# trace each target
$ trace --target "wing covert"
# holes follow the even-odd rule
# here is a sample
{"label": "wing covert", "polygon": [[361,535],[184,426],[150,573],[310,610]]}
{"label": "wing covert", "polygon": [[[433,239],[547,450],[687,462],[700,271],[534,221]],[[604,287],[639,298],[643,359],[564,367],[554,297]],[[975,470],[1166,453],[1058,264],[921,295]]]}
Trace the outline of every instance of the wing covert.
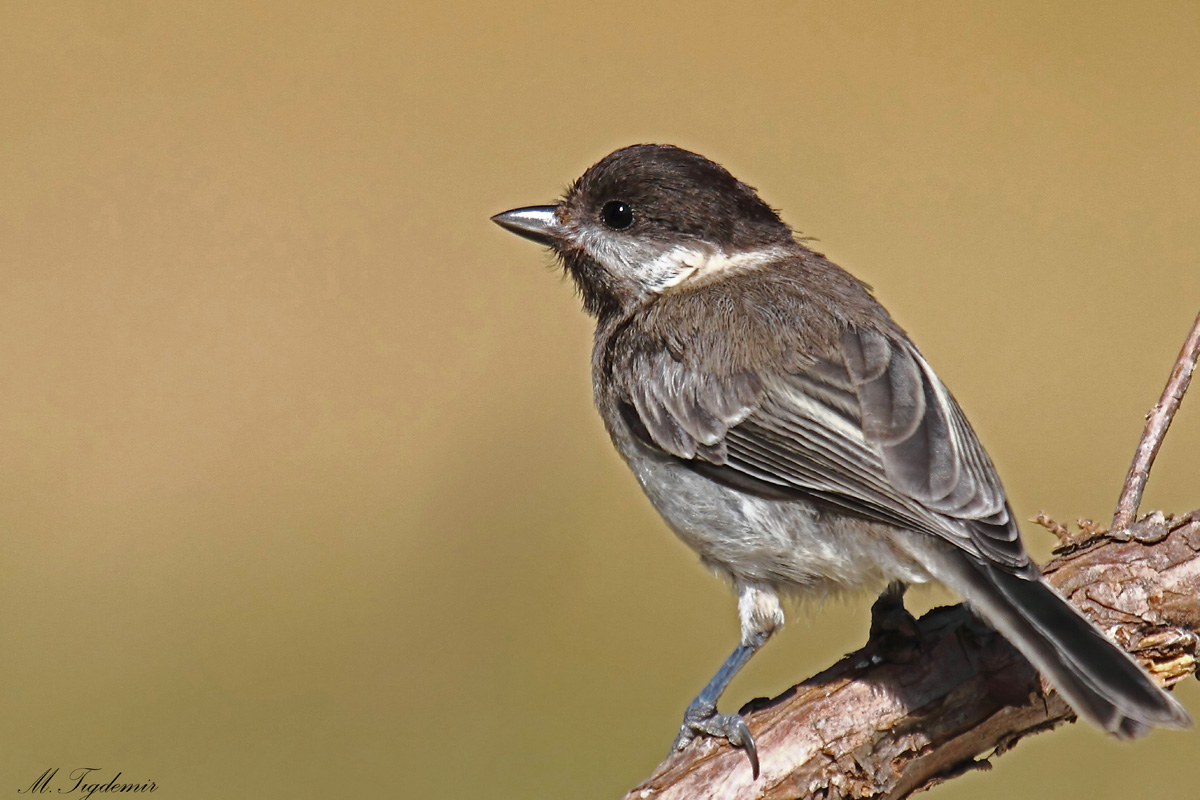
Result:
{"label": "wing covert", "polygon": [[845,331],[839,358],[817,360],[803,368],[777,373],[745,371],[726,376],[706,374],[685,366],[666,350],[638,353],[626,364],[625,413],[641,425],[640,439],[678,458],[709,477],[737,488],[775,497],[802,496],[884,523],[936,534],[998,566],[1019,573],[1030,565],[995,469],[951,394],[908,340],[865,329]]}

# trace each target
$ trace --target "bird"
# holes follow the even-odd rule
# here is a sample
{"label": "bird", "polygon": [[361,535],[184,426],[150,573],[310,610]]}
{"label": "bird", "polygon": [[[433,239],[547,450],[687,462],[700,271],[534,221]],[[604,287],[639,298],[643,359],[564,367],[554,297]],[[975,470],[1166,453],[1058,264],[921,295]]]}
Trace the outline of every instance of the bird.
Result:
{"label": "bird", "polygon": [[880,600],[900,604],[907,585],[937,582],[950,589],[1033,664],[1079,716],[1119,738],[1134,738],[1155,727],[1182,728],[1192,724],[1188,712],[1132,659],[1049,586],[1021,541],[1018,526],[997,472],[958,403],[908,336],[864,283],[814,250],[755,191],[713,160],[669,144],[638,144],[616,150],[586,170],[555,204],[516,208],[491,217],[504,229],[549,248],[576,286],[585,310],[596,322],[591,366],[594,400],[612,443],[668,526],[714,571],[728,579],[736,596],[741,637],[735,649],[687,708],[673,747],[679,751],[698,735],[721,738],[746,751],[755,779],[760,774],[757,747],[742,715],[718,712],[717,702],[738,671],[784,625],[784,598],[886,587]]}

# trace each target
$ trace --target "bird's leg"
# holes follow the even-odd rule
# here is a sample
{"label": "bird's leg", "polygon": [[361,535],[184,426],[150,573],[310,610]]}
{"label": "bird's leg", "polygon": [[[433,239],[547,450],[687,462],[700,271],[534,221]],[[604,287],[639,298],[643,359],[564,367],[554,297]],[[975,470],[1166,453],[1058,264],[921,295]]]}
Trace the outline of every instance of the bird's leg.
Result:
{"label": "bird's leg", "polygon": [[757,779],[759,772],[759,762],[755,743],[746,722],[740,714],[718,714],[717,702],[733,679],[749,660],[768,640],[774,631],[783,624],[783,613],[777,597],[768,587],[739,583],[739,614],[742,625],[742,640],[695,699],[688,706],[678,735],[673,746],[675,750],[681,750],[695,737],[702,734],[726,739],[731,745],[745,749],[751,765],[753,777]]}
{"label": "bird's leg", "polygon": [[733,746],[745,749],[751,765],[754,778],[758,777],[759,765],[755,743],[744,718],[739,714],[717,714],[717,702],[733,678],[768,638],[770,634],[759,634],[753,642],[741,644],[736,648],[701,692],[688,706],[679,732],[673,746],[675,750],[681,750],[694,738],[700,734],[724,738]]}
{"label": "bird's leg", "polygon": [[905,662],[911,660],[914,649],[919,650],[921,646],[921,635],[917,621],[904,606],[903,598],[907,588],[907,584],[897,580],[890,583],[872,606],[872,617],[868,647],[875,650],[879,656],[894,661]]}

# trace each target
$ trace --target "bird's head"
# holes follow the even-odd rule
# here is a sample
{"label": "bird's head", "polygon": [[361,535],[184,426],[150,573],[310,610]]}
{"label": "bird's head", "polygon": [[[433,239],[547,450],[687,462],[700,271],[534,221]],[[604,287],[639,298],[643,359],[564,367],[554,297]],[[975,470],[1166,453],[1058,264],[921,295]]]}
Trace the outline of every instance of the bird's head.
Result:
{"label": "bird's head", "polygon": [[615,151],[587,170],[555,205],[519,208],[496,215],[492,220],[512,232],[551,247],[578,286],[587,310],[597,316],[624,311],[688,282],[717,279],[732,270],[755,268],[779,259],[794,243],[791,230],[753,189],[737,180],[723,167],[692,152],[668,145],[635,145]]}

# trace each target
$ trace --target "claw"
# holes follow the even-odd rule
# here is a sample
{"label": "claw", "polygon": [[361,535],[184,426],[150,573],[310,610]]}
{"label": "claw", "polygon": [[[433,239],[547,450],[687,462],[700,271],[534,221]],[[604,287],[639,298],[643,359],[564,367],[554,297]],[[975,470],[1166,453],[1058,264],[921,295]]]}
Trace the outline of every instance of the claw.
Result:
{"label": "claw", "polygon": [[742,716],[737,714],[718,714],[710,707],[701,709],[689,709],[678,735],[673,744],[673,750],[678,751],[684,749],[696,736],[701,734],[725,739],[731,746],[742,748],[746,753],[751,765],[753,779],[757,779],[760,773],[760,766],[755,742],[747,724]]}
{"label": "claw", "polygon": [[738,747],[742,747],[745,751],[752,767],[752,779],[757,780],[760,772],[760,768],[756,745],[747,724],[740,715],[730,715],[734,730],[728,738],[731,745]]}

